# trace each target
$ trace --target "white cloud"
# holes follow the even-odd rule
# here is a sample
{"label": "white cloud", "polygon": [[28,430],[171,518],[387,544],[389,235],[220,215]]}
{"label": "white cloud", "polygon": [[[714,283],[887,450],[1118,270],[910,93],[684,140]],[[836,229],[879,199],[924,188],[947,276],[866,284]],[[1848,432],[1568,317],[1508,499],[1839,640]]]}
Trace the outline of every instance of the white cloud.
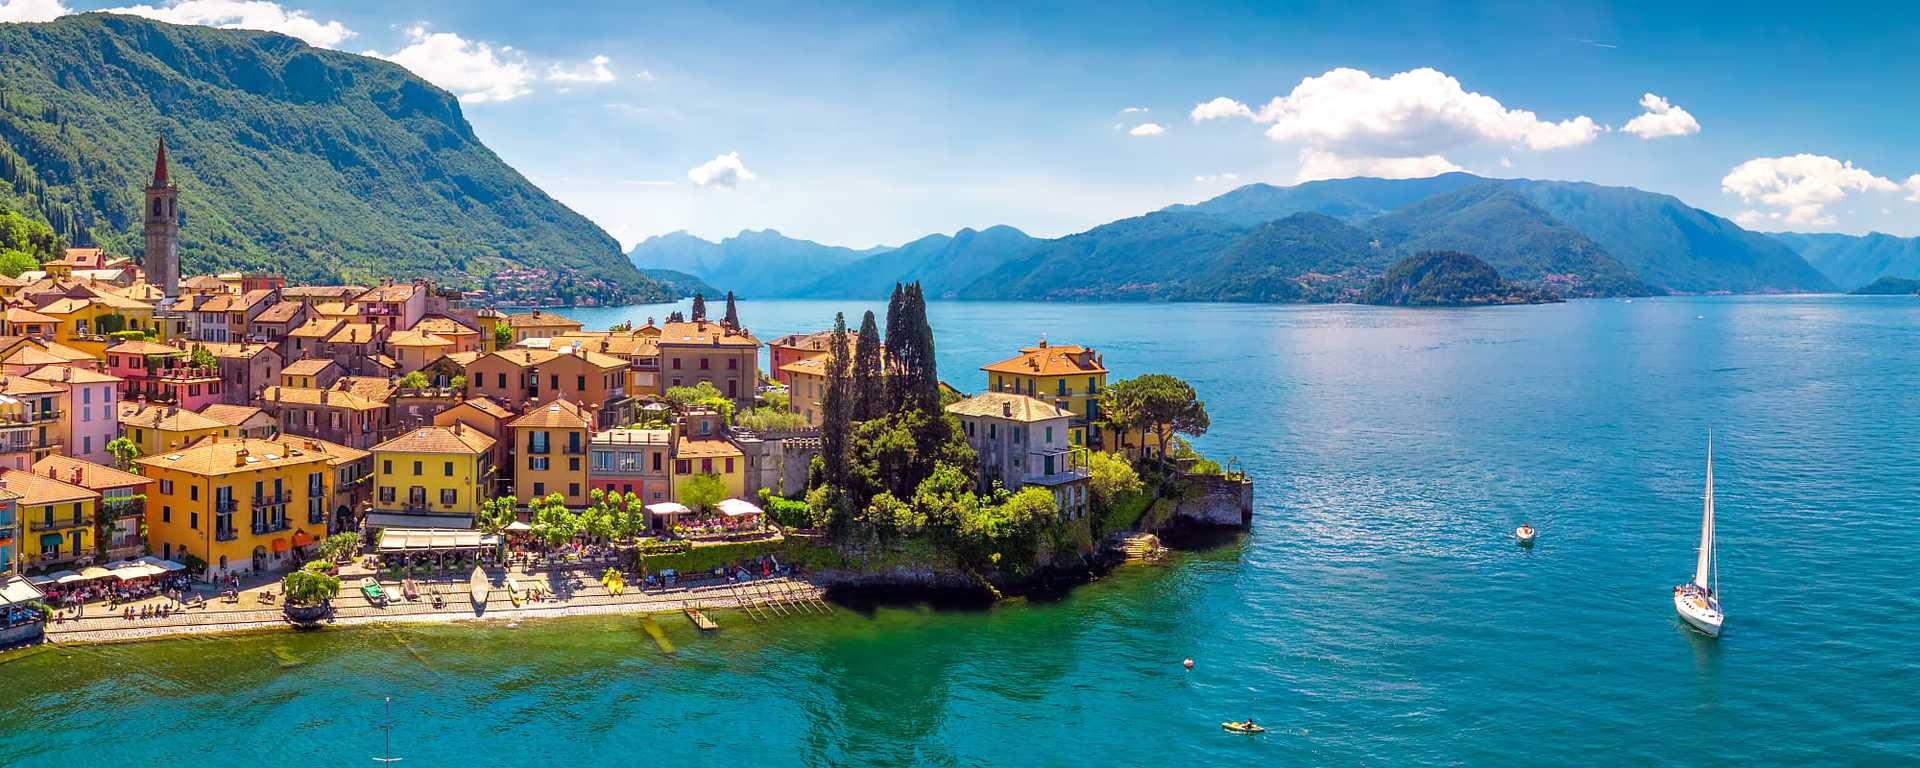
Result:
{"label": "white cloud", "polygon": [[654,82],[656,79],[656,75],[649,70],[642,70],[634,74],[634,77],[639,80],[645,82]]}
{"label": "white cloud", "polygon": [[1298,182],[1362,176],[1394,179],[1430,177],[1444,173],[1466,170],[1438,154],[1413,157],[1350,157],[1319,149],[1307,148],[1299,153],[1300,166],[1297,175]]}
{"label": "white cloud", "polygon": [[1165,132],[1165,128],[1157,123],[1148,122],[1137,125],[1128,131],[1129,134],[1136,137],[1148,137],[1161,135]]}
{"label": "white cloud", "polygon": [[0,0],[0,22],[42,22],[49,21],[72,12],[59,0]]}
{"label": "white cloud", "polygon": [[711,186],[725,188],[737,187],[742,182],[755,180],[756,176],[744,166],[737,151],[718,155],[713,159],[689,170],[686,175],[695,185],[704,187]]}
{"label": "white cloud", "polygon": [[1303,145],[1300,179],[1321,178],[1344,169],[1402,176],[1461,169],[1443,156],[1445,152],[1479,143],[1498,143],[1535,150],[1558,149],[1588,144],[1606,129],[1585,115],[1559,121],[1543,120],[1531,111],[1508,108],[1492,97],[1464,89],[1457,79],[1430,68],[1415,69],[1380,79],[1358,69],[1341,68],[1301,80],[1287,95],[1275,98],[1257,111],[1224,96],[1196,106],[1190,114],[1197,121],[1241,116],[1269,126],[1265,133],[1272,140]]}
{"label": "white cloud", "polygon": [[1235,117],[1253,118],[1254,114],[1248,106],[1235,100],[1222,96],[1197,105],[1190,113],[1190,117],[1194,122]]}
{"label": "white cloud", "polygon": [[335,48],[357,34],[338,21],[320,21],[304,11],[285,8],[277,3],[264,0],[180,0],[159,6],[143,5],[104,9],[108,12],[141,16],[169,23],[215,27],[271,31],[294,37],[316,47]]}
{"label": "white cloud", "polygon": [[1696,119],[1684,109],[1651,92],[1644,94],[1639,104],[1647,111],[1631,120],[1620,130],[1648,139],[1699,134],[1701,128]]}
{"label": "white cloud", "polygon": [[485,42],[469,41],[452,32],[429,32],[422,26],[414,26],[405,31],[410,42],[407,46],[391,54],[368,51],[367,55],[390,60],[456,95],[464,103],[479,103],[507,101],[530,93],[534,74],[520,53],[507,45],[497,49]]}
{"label": "white cloud", "polygon": [[548,81],[574,83],[606,83],[614,81],[616,77],[610,67],[611,59],[604,55],[596,55],[588,62],[570,67],[555,64],[550,66],[546,77]]}
{"label": "white cloud", "polygon": [[1129,114],[1138,113],[1145,113],[1150,111],[1151,108],[1130,106],[1122,109],[1121,112]]}
{"label": "white cloud", "polygon": [[1226,173],[1197,175],[1193,177],[1193,181],[1201,183],[1224,182],[1237,181],[1240,177],[1235,173],[1228,172]]}
{"label": "white cloud", "polygon": [[1911,175],[1902,186],[1911,193],[1905,199],[1912,202],[1920,202],[1920,174]]}
{"label": "white cloud", "polygon": [[1743,202],[1750,205],[1756,202],[1777,209],[1772,211],[1745,210],[1735,219],[1740,223],[1782,222],[1789,225],[1825,227],[1837,223],[1836,218],[1825,211],[1825,206],[1859,192],[1893,192],[1901,189],[1900,185],[1846,162],[1820,155],[1800,154],[1791,156],[1754,158],[1733,168],[1722,180],[1723,192],[1739,195]]}
{"label": "white cloud", "polygon": [[1499,161],[1501,168],[1513,168],[1513,163],[1509,157],[1502,156]]}

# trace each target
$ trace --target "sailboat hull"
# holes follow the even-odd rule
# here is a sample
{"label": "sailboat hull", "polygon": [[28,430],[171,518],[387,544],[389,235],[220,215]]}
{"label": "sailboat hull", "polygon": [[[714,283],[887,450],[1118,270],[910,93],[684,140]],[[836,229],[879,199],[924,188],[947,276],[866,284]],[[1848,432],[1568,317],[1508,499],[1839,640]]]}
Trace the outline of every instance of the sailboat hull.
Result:
{"label": "sailboat hull", "polygon": [[1711,601],[1697,594],[1680,591],[1674,595],[1675,609],[1680,618],[1697,630],[1711,637],[1719,637],[1724,617],[1719,609],[1716,601]]}

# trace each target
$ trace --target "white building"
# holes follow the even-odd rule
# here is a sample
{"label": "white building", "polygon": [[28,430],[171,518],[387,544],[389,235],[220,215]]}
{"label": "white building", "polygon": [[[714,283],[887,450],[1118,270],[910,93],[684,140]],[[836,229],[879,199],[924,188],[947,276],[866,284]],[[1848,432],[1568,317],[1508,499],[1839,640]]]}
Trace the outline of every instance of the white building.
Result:
{"label": "white building", "polygon": [[1052,489],[1058,507],[1070,520],[1084,515],[1087,508],[1087,473],[1081,450],[1071,444],[1072,412],[1036,398],[1019,394],[995,392],[976,396],[946,407],[960,422],[970,445],[978,455],[982,483],[998,482],[1013,491],[1030,484]]}

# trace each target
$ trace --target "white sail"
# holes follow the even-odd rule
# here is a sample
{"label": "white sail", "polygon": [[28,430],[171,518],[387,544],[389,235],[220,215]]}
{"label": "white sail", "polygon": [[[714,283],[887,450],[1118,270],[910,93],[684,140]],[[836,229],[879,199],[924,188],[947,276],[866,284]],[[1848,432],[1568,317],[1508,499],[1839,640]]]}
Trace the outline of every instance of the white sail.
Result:
{"label": "white sail", "polygon": [[1714,497],[1711,438],[1709,433],[1708,442],[1706,478],[1701,535],[1693,584],[1704,589],[1710,588],[1714,555]]}

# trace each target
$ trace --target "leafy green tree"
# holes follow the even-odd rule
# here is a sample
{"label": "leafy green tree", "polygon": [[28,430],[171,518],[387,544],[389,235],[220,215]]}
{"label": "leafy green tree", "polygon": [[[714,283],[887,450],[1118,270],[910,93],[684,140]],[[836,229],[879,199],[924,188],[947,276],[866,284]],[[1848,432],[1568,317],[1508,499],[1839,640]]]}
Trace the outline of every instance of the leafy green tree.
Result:
{"label": "leafy green tree", "polygon": [[110,441],[106,444],[105,448],[114,460],[116,468],[123,471],[132,472],[135,466],[134,462],[141,454],[141,450],[133,440],[125,436],[121,436]]}
{"label": "leafy green tree", "polygon": [[7,249],[0,249],[0,273],[8,277],[17,277],[23,272],[40,269],[40,263],[29,254],[23,251]]}
{"label": "leafy green tree", "polygon": [[514,335],[511,326],[504,322],[494,325],[493,337],[496,348],[504,348],[512,346],[514,342]]}
{"label": "leafy green tree", "polygon": [[536,536],[549,546],[558,546],[572,540],[580,534],[579,517],[566,506],[564,497],[556,493],[533,499],[530,503],[533,531]]}
{"label": "leafy green tree", "polygon": [[449,382],[449,387],[456,392],[465,392],[468,378],[464,375],[454,375]]}
{"label": "leafy green tree", "polygon": [[1142,492],[1144,486],[1137,472],[1131,464],[1118,454],[1101,451],[1092,451],[1087,458],[1087,467],[1089,475],[1089,490],[1093,504],[1103,509],[1110,508],[1114,500],[1123,495]]}
{"label": "leafy green tree", "polygon": [[118,314],[106,314],[98,317],[95,322],[95,332],[102,335],[107,335],[126,330],[128,321],[125,316]]}
{"label": "leafy green tree", "polygon": [[853,350],[854,356],[852,365],[853,417],[854,421],[865,421],[876,418],[888,410],[883,372],[883,346],[874,314],[868,310],[864,315]]}
{"label": "leafy green tree", "polygon": [[1168,456],[1169,444],[1176,434],[1195,436],[1203,435],[1211,424],[1204,405],[1191,385],[1173,376],[1165,374],[1148,374],[1111,385],[1100,395],[1100,408],[1108,424],[1123,433],[1144,430],[1158,443],[1160,461],[1164,463]]}
{"label": "leafy green tree", "polygon": [[480,504],[476,522],[477,527],[486,533],[498,535],[505,531],[506,527],[517,520],[519,503],[516,497],[510,495],[495,497],[483,500]]}
{"label": "leafy green tree", "polygon": [[724,480],[717,474],[696,474],[681,482],[676,495],[679,503],[697,512],[710,512],[718,502],[726,498],[727,491]]}
{"label": "leafy green tree", "polygon": [[415,370],[400,377],[398,384],[401,389],[410,390],[423,390],[429,387],[430,383],[424,371]]}
{"label": "leafy green tree", "polygon": [[317,552],[319,559],[323,561],[336,562],[344,560],[351,557],[359,547],[360,539],[356,533],[343,531],[327,537],[320,542]]}
{"label": "leafy green tree", "polygon": [[218,368],[218,358],[202,344],[195,344],[190,348],[189,363],[195,367],[212,370]]}
{"label": "leafy green tree", "polygon": [[284,577],[282,586],[287,606],[304,607],[318,606],[326,603],[338,595],[341,583],[337,576],[326,573],[327,562],[315,559]]}

